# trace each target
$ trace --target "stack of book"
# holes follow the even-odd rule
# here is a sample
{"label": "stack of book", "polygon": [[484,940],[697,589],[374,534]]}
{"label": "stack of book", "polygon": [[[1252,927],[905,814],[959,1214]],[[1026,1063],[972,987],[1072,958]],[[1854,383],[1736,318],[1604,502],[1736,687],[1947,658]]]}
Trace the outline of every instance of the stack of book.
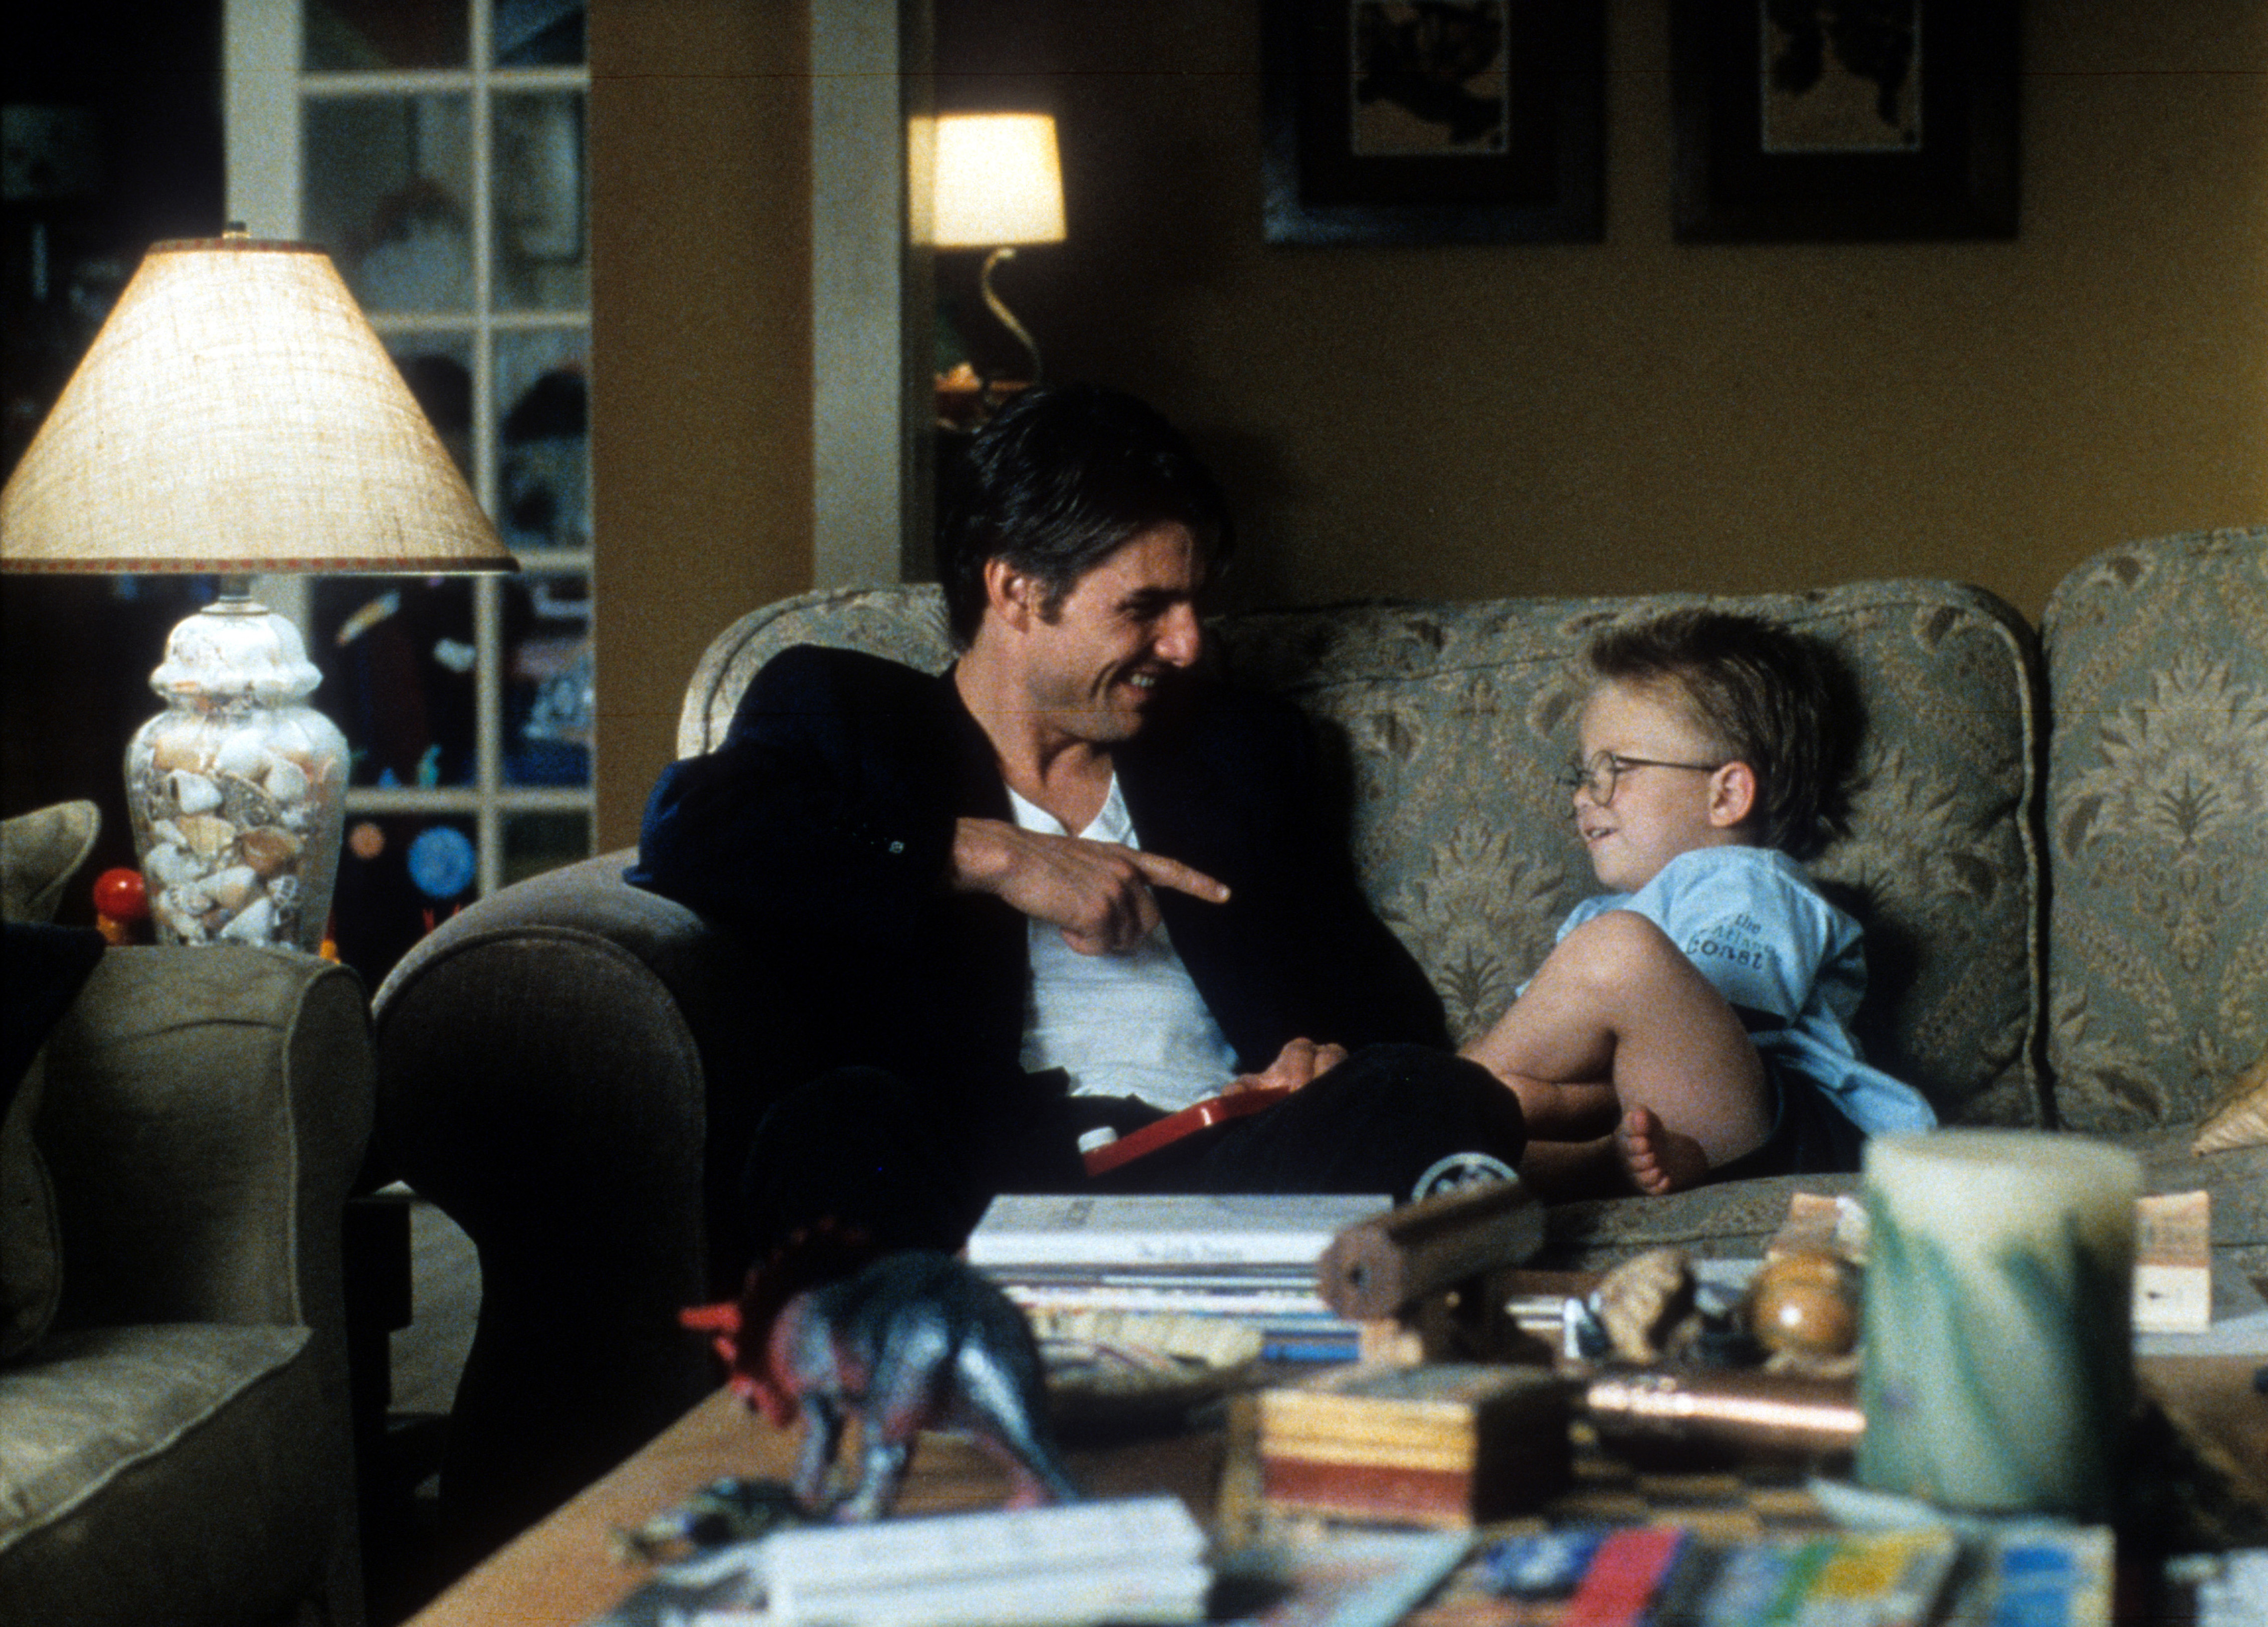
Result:
{"label": "stack of book", "polygon": [[1203,1621],[1213,1579],[1204,1533],[1177,1498],[1153,1496],[1102,1499],[1049,1507],[934,1515],[792,1529],[708,1550],[666,1566],[587,1627],[1101,1627],[1103,1623],[1173,1627]]}
{"label": "stack of book", "polygon": [[1317,1292],[1317,1263],[1337,1233],[1389,1208],[1384,1196],[1005,1196],[995,1199],[968,1240],[967,1257],[1036,1319],[1060,1313],[1164,1314],[1229,1319],[1259,1329],[1263,1359],[1350,1360],[1356,1355],[1358,1325],[1332,1313]]}
{"label": "stack of book", "polygon": [[1212,1573],[1204,1559],[1206,1536],[1177,1498],[1153,1497],[1097,1501],[1039,1509],[948,1515],[780,1533],[766,1540],[761,1556],[769,1616],[775,1625],[854,1623],[865,1627],[1073,1627],[1082,1623],[1187,1623],[1203,1620]]}

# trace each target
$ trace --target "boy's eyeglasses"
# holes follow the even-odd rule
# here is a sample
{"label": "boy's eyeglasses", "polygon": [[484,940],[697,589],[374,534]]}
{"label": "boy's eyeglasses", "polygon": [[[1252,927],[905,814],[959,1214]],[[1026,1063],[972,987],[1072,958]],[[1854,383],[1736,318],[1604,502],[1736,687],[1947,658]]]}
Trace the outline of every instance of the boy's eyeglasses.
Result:
{"label": "boy's eyeglasses", "polygon": [[1712,773],[1726,765],[1722,763],[1698,763],[1646,759],[1601,751],[1586,762],[1579,757],[1571,757],[1564,769],[1556,777],[1557,783],[1569,790],[1586,789],[1593,801],[1601,807],[1611,806],[1621,777],[1640,768],[1655,767]]}

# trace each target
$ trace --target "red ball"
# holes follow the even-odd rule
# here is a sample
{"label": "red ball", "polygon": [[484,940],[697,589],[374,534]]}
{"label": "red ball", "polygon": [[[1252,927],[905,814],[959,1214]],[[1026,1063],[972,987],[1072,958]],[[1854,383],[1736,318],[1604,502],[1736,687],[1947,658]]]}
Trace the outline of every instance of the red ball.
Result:
{"label": "red ball", "polygon": [[115,867],[103,872],[93,885],[93,902],[98,913],[125,923],[144,920],[149,913],[145,886],[140,871],[127,867]]}

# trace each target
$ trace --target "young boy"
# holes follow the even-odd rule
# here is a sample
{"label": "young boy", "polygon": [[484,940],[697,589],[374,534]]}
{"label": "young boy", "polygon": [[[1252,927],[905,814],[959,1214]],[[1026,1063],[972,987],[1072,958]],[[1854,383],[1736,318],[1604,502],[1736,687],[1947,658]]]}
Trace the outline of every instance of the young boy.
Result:
{"label": "young boy", "polygon": [[1798,861],[1816,852],[1829,829],[1847,747],[1824,652],[1786,629],[1753,619],[1697,608],[1600,633],[1586,654],[1596,681],[1580,721],[1580,755],[1568,775],[1577,828],[1605,894],[1585,901],[1562,924],[1557,946],[1493,1029],[1463,1052],[1509,1085],[1521,1102],[1530,1138],[1521,1172],[1551,1198],[1631,1189],[1657,1194],[1742,1175],[1854,1170],[1865,1133],[1931,1127],[1936,1116],[1918,1092],[1861,1061],[1847,1027],[1865,990],[1859,926],[1821,895]]}

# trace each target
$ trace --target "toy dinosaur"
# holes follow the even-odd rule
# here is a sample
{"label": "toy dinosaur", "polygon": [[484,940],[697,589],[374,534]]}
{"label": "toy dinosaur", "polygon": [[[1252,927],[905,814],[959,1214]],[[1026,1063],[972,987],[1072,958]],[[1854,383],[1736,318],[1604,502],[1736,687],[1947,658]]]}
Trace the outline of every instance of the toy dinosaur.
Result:
{"label": "toy dinosaur", "polygon": [[806,1427],[792,1482],[798,1498],[814,1510],[826,1509],[828,1480],[847,1418],[855,1412],[862,1421],[864,1469],[856,1489],[830,1512],[840,1520],[869,1520],[888,1513],[902,1483],[917,1435],[924,1426],[960,1431],[1008,1463],[1013,1483],[1010,1508],[1076,1499],[1078,1495],[1046,1431],[1042,1369],[1034,1338],[1020,1312],[983,1275],[951,1255],[916,1250],[880,1255],[827,1231],[804,1232],[750,1271],[740,1299],[681,1312],[684,1325],[708,1332],[729,1366],[731,1389],[775,1426],[788,1427],[799,1413]]}

